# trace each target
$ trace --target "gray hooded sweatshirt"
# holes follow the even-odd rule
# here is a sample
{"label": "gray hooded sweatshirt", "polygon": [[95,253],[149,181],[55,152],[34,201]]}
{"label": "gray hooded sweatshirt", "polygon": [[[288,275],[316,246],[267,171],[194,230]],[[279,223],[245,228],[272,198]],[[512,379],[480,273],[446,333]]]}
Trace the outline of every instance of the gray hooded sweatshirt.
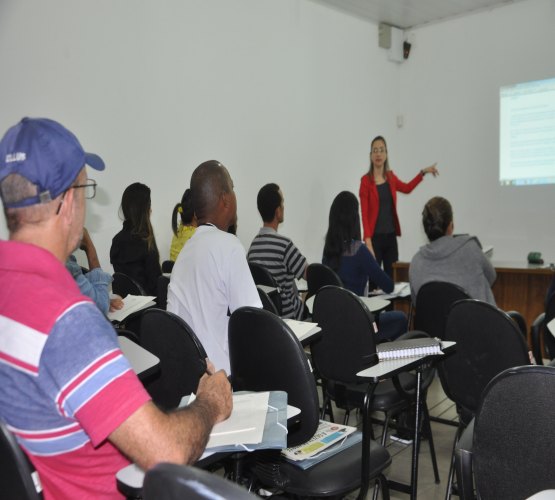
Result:
{"label": "gray hooded sweatshirt", "polygon": [[416,303],[416,296],[420,287],[424,284],[431,281],[444,281],[453,283],[462,287],[471,298],[478,299],[495,305],[495,301],[491,287],[496,278],[496,272],[488,258],[483,253],[477,238],[465,235],[459,236],[444,236],[420,248],[412,260],[409,269],[409,277],[411,289],[412,301]]}

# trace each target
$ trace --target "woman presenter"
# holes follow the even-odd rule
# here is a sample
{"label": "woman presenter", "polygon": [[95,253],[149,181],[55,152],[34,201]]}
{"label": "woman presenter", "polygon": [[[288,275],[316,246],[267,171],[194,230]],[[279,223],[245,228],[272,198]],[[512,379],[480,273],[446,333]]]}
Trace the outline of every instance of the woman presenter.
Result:
{"label": "woman presenter", "polygon": [[383,265],[384,271],[392,278],[392,264],[398,260],[397,236],[401,234],[399,221],[396,208],[397,191],[408,194],[421,182],[426,174],[438,175],[436,163],[423,169],[408,183],[404,183],[390,170],[386,142],[382,136],[377,136],[372,140],[370,155],[370,167],[368,172],[362,177],[359,192],[363,226],[363,239],[368,248],[374,255],[379,265]]}

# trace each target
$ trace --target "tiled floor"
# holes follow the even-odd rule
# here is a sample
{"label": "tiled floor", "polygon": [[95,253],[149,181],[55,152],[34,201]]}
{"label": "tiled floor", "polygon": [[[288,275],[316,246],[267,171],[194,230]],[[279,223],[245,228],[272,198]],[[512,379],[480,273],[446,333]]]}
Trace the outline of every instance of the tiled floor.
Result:
{"label": "tiled floor", "polygon": [[[427,441],[422,442],[420,453],[418,485],[418,498],[424,500],[437,500],[444,499],[453,441],[457,427],[440,423],[432,422],[432,430],[440,478],[440,484],[435,484],[431,460]],[[412,446],[402,445],[388,439],[387,447],[392,457],[392,464],[385,474],[388,479],[408,483],[410,479]],[[453,403],[447,399],[437,377],[429,388],[427,401],[430,415],[456,421],[456,413]],[[410,497],[406,494],[391,490],[389,495],[393,499],[406,500]],[[352,413],[350,419],[350,425],[358,425],[359,416]],[[334,414],[337,421],[344,416],[338,409]],[[353,499],[357,497],[357,491],[346,498]],[[370,491],[366,498],[372,499],[372,491]],[[379,427],[375,427],[376,432],[381,432]]]}

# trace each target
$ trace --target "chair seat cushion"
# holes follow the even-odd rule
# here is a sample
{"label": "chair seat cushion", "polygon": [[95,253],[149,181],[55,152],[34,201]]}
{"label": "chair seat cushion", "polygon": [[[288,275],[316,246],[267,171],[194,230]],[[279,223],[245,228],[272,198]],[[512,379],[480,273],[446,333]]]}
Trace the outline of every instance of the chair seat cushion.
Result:
{"label": "chair seat cushion", "polygon": [[[259,459],[255,468],[255,472],[260,481],[267,486],[278,487],[289,493],[300,495],[320,496],[343,495],[360,487],[361,481],[361,469],[362,443],[360,442],[308,469],[304,470],[285,460],[281,457],[271,460]],[[370,478],[376,478],[391,462],[391,458],[387,450],[376,442],[371,441],[370,448]]]}

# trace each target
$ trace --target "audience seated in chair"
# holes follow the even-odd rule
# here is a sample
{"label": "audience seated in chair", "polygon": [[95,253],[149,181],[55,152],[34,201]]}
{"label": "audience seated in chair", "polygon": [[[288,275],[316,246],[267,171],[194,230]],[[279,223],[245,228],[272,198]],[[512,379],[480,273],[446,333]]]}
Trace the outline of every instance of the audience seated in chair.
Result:
{"label": "audience seated in chair", "polygon": [[449,201],[441,197],[434,197],[427,202],[422,213],[423,226],[430,243],[420,248],[411,261],[409,269],[409,279],[411,288],[412,304],[416,304],[416,297],[421,286],[430,281],[444,281],[456,284],[463,288],[471,298],[478,299],[496,305],[491,286],[497,277],[494,267],[482,251],[481,246],[477,238],[466,235],[454,236],[453,212]]}
{"label": "audience seated in chair", "polygon": [[281,301],[281,316],[285,318],[302,319],[305,315],[305,309],[296,286],[295,280],[306,276],[307,261],[291,240],[287,237],[278,233],[278,227],[284,220],[284,198],[278,184],[270,183],[261,188],[257,196],[257,206],[263,221],[263,226],[253,240],[247,254],[248,261],[262,265],[272,274],[278,284]]}
{"label": "audience seated in chair", "polygon": [[192,237],[183,248],[172,271],[168,292],[167,310],[181,317],[193,330],[198,337],[216,368],[229,372],[228,325],[229,314],[239,307],[246,305],[262,307],[256,287],[248,267],[244,249],[237,237],[226,232],[236,220],[237,202],[231,178],[226,168],[218,162],[213,160],[202,163],[193,173],[191,179],[192,202],[199,226]]}
{"label": "audience seated in chair", "polygon": [[79,265],[74,255],[70,255],[66,263],[66,267],[76,281],[81,293],[91,298],[97,306],[105,315],[109,312],[121,309],[124,306],[121,297],[116,297],[110,298],[110,293],[109,286],[112,281],[112,276],[108,273],[102,270],[95,247],[86,228],[84,228],[80,249],[84,251],[87,257],[88,265],[88,270],[86,273]]}
{"label": "audience seated in chair", "polygon": [[[338,274],[345,288],[360,296],[366,295],[369,281],[375,284],[388,294],[394,290],[394,284],[392,280],[380,267],[372,254],[361,240],[359,208],[358,200],[354,194],[344,190],[336,196],[332,203],[329,214],[329,224],[326,236],[322,262]],[[402,311],[388,311],[380,314],[378,319],[379,325],[378,341],[394,339],[407,331],[407,317]]]}
{"label": "audience seated in chair", "polygon": [[[172,227],[173,235],[170,248],[170,261],[175,262],[185,243],[189,240],[196,230],[197,225],[197,221],[193,210],[191,193],[190,189],[186,189],[182,197],[181,202],[174,207],[172,214]],[[179,215],[179,226],[177,220]],[[164,270],[162,272],[168,272]]]}
{"label": "audience seated in chair", "polygon": [[[0,143],[0,189],[10,240],[0,242],[0,283],[0,319],[11,326],[2,330],[0,374],[0,414],[39,474],[45,498],[68,499],[117,497],[115,474],[131,460],[146,470],[160,462],[194,463],[202,453],[213,425],[229,416],[232,403],[229,383],[224,371],[201,377],[196,400],[188,408],[170,413],[161,412],[153,403],[120,350],[114,329],[90,299],[82,295],[64,263],[80,242],[86,211],[85,200],[94,182],[88,178],[85,164],[102,171],[105,165],[100,157],[84,152],[76,137],[59,123],[46,119],[25,118],[6,133]],[[17,161],[5,161],[17,157]]]}
{"label": "audience seated in chair", "polygon": [[120,209],[124,217],[123,228],[113,239],[110,251],[110,260],[116,272],[124,273],[133,279],[145,290],[146,294],[155,296],[157,292],[157,280],[161,273],[160,260],[153,229],[150,222],[151,206],[150,188],[143,184],[137,182],[128,186],[123,193]]}

